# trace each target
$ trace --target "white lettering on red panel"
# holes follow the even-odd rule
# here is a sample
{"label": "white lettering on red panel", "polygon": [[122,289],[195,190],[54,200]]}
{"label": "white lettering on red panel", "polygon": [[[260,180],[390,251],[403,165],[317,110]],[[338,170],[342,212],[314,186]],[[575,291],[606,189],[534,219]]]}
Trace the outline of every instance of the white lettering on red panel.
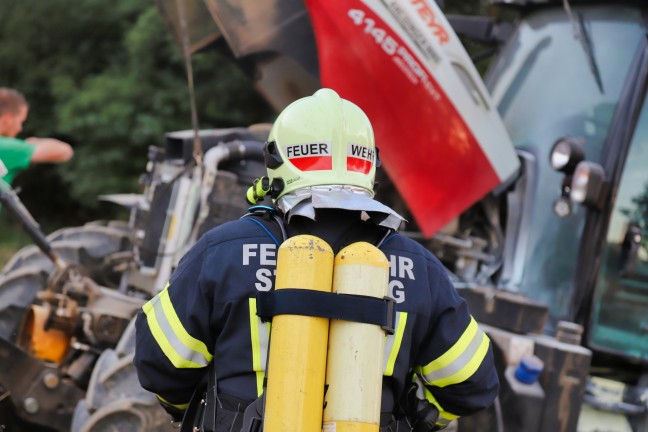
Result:
{"label": "white lettering on red panel", "polygon": [[332,170],[332,152],[330,143],[305,143],[303,144],[295,144],[284,146],[284,152],[291,163],[298,169],[302,171],[327,170]]}
{"label": "white lettering on red panel", "polygon": [[375,149],[352,143],[347,144],[347,170],[367,174],[370,172],[375,160]]}
{"label": "white lettering on red panel", "polygon": [[421,66],[414,56],[405,46],[398,43],[395,37],[389,34],[387,30],[376,26],[376,20],[367,16],[366,12],[360,9],[349,9],[347,13],[348,17],[353,21],[356,26],[360,27],[364,26],[364,33],[372,38],[401,70],[412,84],[417,85],[420,83],[435,101],[441,101],[441,96],[438,90],[433,83],[423,66]]}

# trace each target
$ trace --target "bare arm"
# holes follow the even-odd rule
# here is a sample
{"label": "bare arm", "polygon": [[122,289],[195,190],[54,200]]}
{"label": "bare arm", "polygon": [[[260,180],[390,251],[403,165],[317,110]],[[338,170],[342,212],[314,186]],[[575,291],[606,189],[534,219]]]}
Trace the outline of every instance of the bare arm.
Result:
{"label": "bare arm", "polygon": [[30,143],[36,145],[31,160],[32,163],[44,163],[42,162],[58,163],[65,162],[71,159],[74,153],[73,149],[68,143],[52,138],[41,138],[31,137],[24,140]]}

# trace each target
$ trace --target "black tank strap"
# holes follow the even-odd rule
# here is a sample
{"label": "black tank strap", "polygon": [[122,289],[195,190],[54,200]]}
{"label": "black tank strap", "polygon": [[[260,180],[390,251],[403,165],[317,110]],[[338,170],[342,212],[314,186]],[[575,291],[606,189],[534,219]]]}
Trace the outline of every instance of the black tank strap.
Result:
{"label": "black tank strap", "polygon": [[395,301],[387,297],[381,299],[374,297],[346,294],[340,294],[310,290],[286,288],[267,292],[258,292],[256,296],[257,304],[257,314],[262,320],[267,321],[273,316],[287,314],[320,317],[378,325],[389,334],[394,334],[395,310]]}

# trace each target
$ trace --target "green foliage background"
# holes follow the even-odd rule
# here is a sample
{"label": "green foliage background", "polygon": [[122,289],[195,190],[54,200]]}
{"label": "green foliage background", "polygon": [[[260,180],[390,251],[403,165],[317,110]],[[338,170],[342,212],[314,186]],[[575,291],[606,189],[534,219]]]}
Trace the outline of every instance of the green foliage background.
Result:
{"label": "green foliage background", "polygon": [[[32,166],[17,178],[14,185],[22,189],[20,197],[46,231],[63,226],[77,225],[88,220],[115,216],[114,204],[100,204],[96,196],[103,194],[137,192],[139,174],[145,170],[148,146],[163,144],[164,132],[191,128],[189,100],[183,60],[153,2],[149,0],[122,0],[109,2],[102,0],[2,0],[0,4],[0,86],[14,87],[24,93],[30,104],[30,114],[21,137],[34,136],[57,136],[75,145],[75,156],[71,162],[57,166]],[[274,113],[254,91],[250,82],[235,66],[215,52],[206,52],[194,56],[193,63],[199,119],[203,128],[232,126],[272,120]]]}

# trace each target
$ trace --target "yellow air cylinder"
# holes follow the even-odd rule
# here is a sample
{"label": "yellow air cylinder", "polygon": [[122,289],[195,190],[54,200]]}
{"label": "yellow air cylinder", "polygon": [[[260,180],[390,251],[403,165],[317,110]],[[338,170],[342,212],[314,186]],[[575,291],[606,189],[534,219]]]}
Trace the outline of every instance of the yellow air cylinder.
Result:
{"label": "yellow air cylinder", "polygon": [[[264,432],[321,432],[329,319],[296,315],[278,315],[273,318],[269,352],[264,422]],[[331,292],[334,255],[331,248],[324,240],[308,235],[299,235],[286,240],[278,249],[275,289],[295,288]]]}
{"label": "yellow air cylinder", "polygon": [[[326,383],[327,387],[323,417],[323,432],[378,432],[380,425],[380,418],[385,332],[378,325],[336,320],[332,320],[330,325]],[[387,294],[389,279],[389,262],[383,253],[376,247],[366,242],[357,242],[339,252],[335,259],[333,286],[333,293],[352,294],[384,298]]]}

